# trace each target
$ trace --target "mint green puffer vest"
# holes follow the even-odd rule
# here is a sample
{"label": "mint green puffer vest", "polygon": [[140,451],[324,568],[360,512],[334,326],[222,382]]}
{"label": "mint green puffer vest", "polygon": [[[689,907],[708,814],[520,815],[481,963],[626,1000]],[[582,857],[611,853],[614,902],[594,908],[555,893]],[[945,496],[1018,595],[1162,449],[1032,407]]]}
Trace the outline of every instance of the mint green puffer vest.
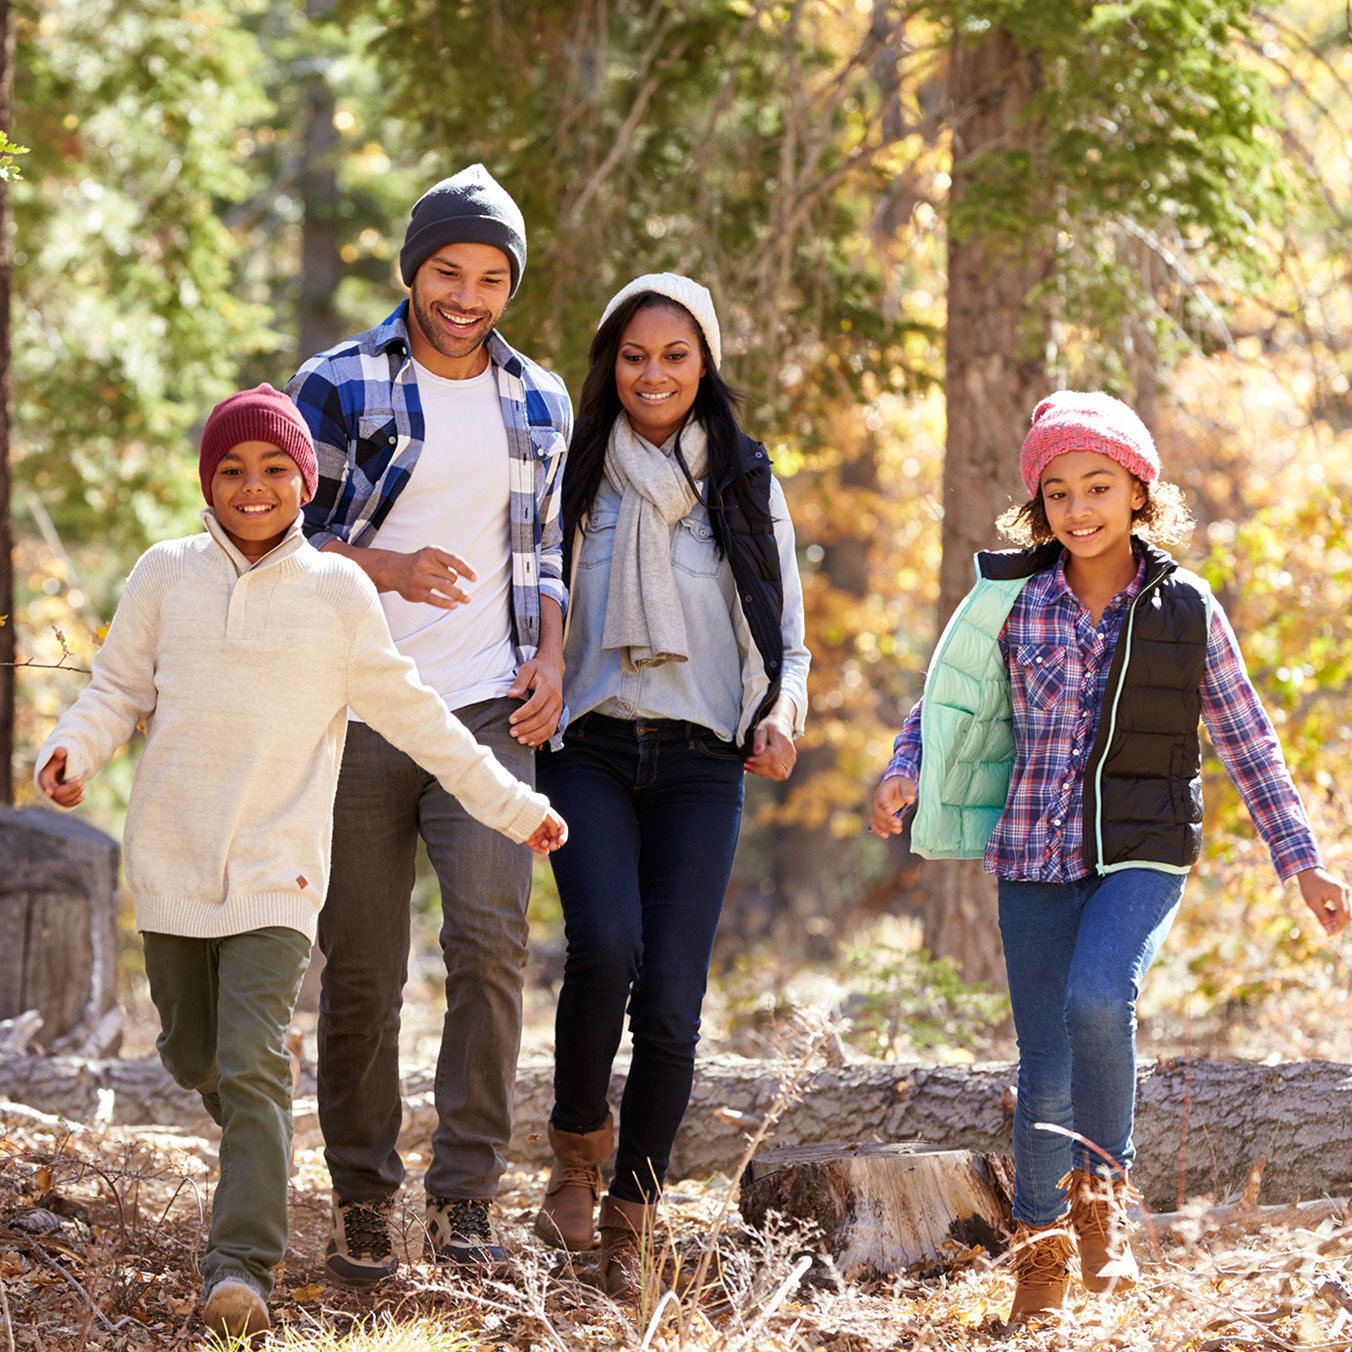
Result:
{"label": "mint green puffer vest", "polygon": [[[922,758],[911,844],[913,852],[930,859],[981,858],[1006,804],[1015,756],[1009,672],[997,638],[1021,590],[1042,563],[1041,551],[1002,551],[976,555],[978,582],[958,606],[939,639],[925,681],[921,711]],[[1017,576],[988,577],[982,567],[998,559],[1002,565],[1018,557]]]}

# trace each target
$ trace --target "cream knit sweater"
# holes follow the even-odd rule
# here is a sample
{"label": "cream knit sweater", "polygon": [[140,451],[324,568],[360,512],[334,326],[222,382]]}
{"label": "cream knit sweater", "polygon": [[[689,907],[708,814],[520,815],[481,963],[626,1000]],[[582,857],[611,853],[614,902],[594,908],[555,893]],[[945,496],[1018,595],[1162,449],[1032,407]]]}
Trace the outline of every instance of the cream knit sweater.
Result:
{"label": "cream knit sweater", "polygon": [[39,771],[58,746],[67,749],[67,777],[89,778],[144,721],[146,738],[130,797],[122,848],[139,930],[213,938],[273,925],[293,928],[313,939],[328,880],[333,804],[350,706],[365,722],[435,775],[474,817],[520,843],[543,822],[548,801],[514,778],[418,678],[414,664],[395,650],[373,584],[351,560],[315,550],[302,537],[298,520],[281,544],[251,567],[207,511],[205,533],[155,545],[135,565],[86,689],[60,720],[38,756]]}

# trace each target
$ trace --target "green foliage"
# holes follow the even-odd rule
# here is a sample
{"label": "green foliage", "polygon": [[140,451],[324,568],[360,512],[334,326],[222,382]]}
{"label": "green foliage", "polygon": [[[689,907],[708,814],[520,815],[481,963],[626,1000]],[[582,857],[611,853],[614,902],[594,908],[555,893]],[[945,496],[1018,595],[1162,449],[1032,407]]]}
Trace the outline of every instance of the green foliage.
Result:
{"label": "green foliage", "polygon": [[479,158],[518,197],[530,229],[528,275],[503,324],[506,332],[529,335],[531,352],[546,354],[576,390],[596,323],[608,297],[635,273],[671,269],[695,273],[715,290],[735,378],[753,391],[749,420],[782,433],[795,402],[778,377],[780,365],[794,350],[822,358],[821,342],[855,358],[839,367],[844,386],[857,388],[862,371],[896,366],[905,326],[884,302],[877,258],[863,244],[870,224],[868,199],[858,188],[884,181],[861,151],[879,146],[876,89],[860,56],[869,40],[816,7],[760,7],[724,0],[652,7],[629,2],[584,10],[541,0],[484,7],[447,0],[344,0],[343,20],[367,19],[377,30],[370,49],[388,90],[387,113],[419,133],[429,180]]}
{"label": "green foliage", "polygon": [[197,496],[188,430],[226,390],[245,355],[270,341],[263,309],[239,303],[232,294],[233,240],[222,219],[223,208],[249,191],[250,179],[220,127],[249,120],[265,106],[251,75],[259,61],[257,46],[235,21],[238,5],[206,0],[191,9],[164,0],[34,0],[16,7],[19,41],[15,94],[23,136],[35,147],[13,197],[16,228],[14,342],[17,392],[13,452],[17,480],[38,490],[59,533],[138,546],[185,526]]}
{"label": "green foliage", "polygon": [[956,231],[1028,229],[1032,183],[1051,183],[1059,192],[1045,203],[1049,223],[1065,216],[1076,223],[1111,214],[1141,221],[1167,218],[1178,232],[1226,249],[1253,249],[1255,220],[1277,216],[1285,184],[1279,172],[1277,148],[1268,133],[1276,121],[1273,104],[1256,69],[1237,59],[1239,45],[1250,35],[1248,0],[1132,0],[1128,3],[1047,5],[1040,0],[942,0],[919,8],[970,43],[995,28],[1008,32],[1022,51],[1037,54],[1045,82],[1027,109],[1027,120],[1038,128],[1033,154],[990,150],[981,157],[984,191],[963,204],[950,226]]}
{"label": "green foliage", "polygon": [[28,148],[11,142],[4,131],[0,129],[0,180],[15,181],[22,177],[20,169],[14,162],[14,157],[29,153]]}
{"label": "green foliage", "polygon": [[870,942],[846,950],[846,983],[855,993],[848,1006],[851,1026],[845,1038],[873,1056],[889,1059],[910,1055],[924,1055],[940,1049],[969,1049],[981,1034],[1001,1024],[1009,1015],[1008,998],[983,986],[964,982],[952,957],[935,958],[923,948],[905,949],[885,943]]}

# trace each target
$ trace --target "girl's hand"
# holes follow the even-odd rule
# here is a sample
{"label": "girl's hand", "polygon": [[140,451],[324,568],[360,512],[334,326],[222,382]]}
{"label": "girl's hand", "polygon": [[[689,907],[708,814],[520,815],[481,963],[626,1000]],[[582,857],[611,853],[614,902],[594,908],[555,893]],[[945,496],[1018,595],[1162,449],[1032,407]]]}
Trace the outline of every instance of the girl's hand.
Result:
{"label": "girl's hand", "polygon": [[550,807],[543,822],[525,842],[533,852],[543,856],[561,847],[568,840],[568,828],[564,821],[554,809]]}
{"label": "girl's hand", "polygon": [[899,834],[903,828],[902,813],[917,800],[917,785],[915,781],[900,775],[886,777],[873,793],[870,826],[874,834],[883,837]]}
{"label": "girl's hand", "polygon": [[791,736],[772,712],[756,727],[753,743],[753,754],[745,761],[744,768],[750,772],[774,780],[786,780],[791,774],[796,763],[796,750]]}
{"label": "girl's hand", "polygon": [[1321,868],[1314,868],[1297,873],[1296,877],[1304,902],[1329,936],[1336,936],[1348,925],[1350,917],[1347,884],[1334,877]]}
{"label": "girl's hand", "polygon": [[58,747],[38,774],[38,785],[44,794],[63,808],[73,808],[83,801],[84,794],[84,781],[80,779],[66,779],[67,750],[63,747]]}

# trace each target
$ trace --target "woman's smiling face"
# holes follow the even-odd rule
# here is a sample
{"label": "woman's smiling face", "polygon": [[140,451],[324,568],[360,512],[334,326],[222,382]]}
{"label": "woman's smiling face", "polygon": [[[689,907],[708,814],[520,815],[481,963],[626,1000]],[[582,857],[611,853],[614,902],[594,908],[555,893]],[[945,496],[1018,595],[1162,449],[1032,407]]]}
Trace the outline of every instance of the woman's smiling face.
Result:
{"label": "woman's smiling face", "polygon": [[660,445],[682,426],[695,400],[700,380],[705,373],[697,325],[687,310],[673,303],[660,303],[640,309],[627,324],[619,343],[614,373],[619,400],[634,430],[653,445]]}

